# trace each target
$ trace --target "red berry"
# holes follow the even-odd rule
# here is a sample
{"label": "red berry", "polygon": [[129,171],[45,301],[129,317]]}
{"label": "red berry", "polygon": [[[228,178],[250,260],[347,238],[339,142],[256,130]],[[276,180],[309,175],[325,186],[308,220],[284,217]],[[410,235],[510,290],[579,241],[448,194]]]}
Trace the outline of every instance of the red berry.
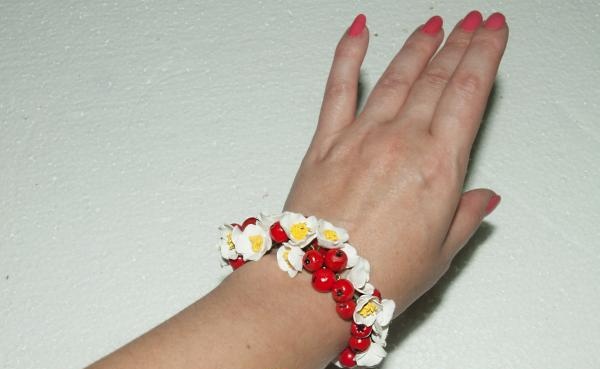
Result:
{"label": "red berry", "polygon": [[312,280],[312,287],[319,292],[329,292],[332,288],[335,281],[335,274],[330,270],[323,268],[317,270],[313,273]]}
{"label": "red berry", "polygon": [[348,300],[350,301],[340,302],[336,304],[336,310],[338,314],[342,319],[347,320],[352,320],[353,318],[353,314],[356,307],[356,302],[353,300]]}
{"label": "red berry", "polygon": [[305,254],[303,258],[303,262],[304,268],[310,272],[314,272],[322,268],[324,260],[322,255],[318,251],[314,250],[308,250]]}
{"label": "red berry", "polygon": [[229,262],[230,266],[235,270],[239,268],[245,264],[245,261],[243,260],[243,256],[239,255],[236,259],[230,259]]}
{"label": "red berry", "polygon": [[356,366],[356,361],[354,360],[355,354],[349,347],[346,347],[340,354],[338,359],[340,363],[341,364],[345,367],[351,368],[355,366]]}
{"label": "red berry", "polygon": [[335,272],[340,272],[346,267],[348,259],[346,253],[339,249],[332,249],[327,252],[325,259],[325,266]]}
{"label": "red berry", "polygon": [[374,289],[373,294],[371,295],[378,297],[381,301],[381,294],[379,290],[378,289]]}
{"label": "red berry", "polygon": [[351,326],[351,335],[358,338],[364,338],[369,337],[372,331],[372,327],[360,324],[357,324],[353,322]]}
{"label": "red berry", "polygon": [[289,240],[289,238],[282,227],[280,223],[281,222],[276,222],[271,225],[270,230],[270,234],[273,241],[277,243],[281,243],[285,242]]}
{"label": "red berry", "polygon": [[255,223],[259,220],[258,219],[254,217],[249,217],[251,218],[247,218],[242,224],[241,228],[243,231],[246,227],[247,226],[251,224],[257,224]]}
{"label": "red berry", "polygon": [[370,345],[371,340],[369,337],[365,338],[360,338],[352,336],[349,339],[348,344],[350,348],[356,352],[362,352],[368,349]]}
{"label": "red berry", "polygon": [[341,279],[334,282],[332,289],[332,295],[333,299],[337,302],[343,302],[352,299],[354,292],[354,288],[352,284],[349,280],[345,279]]}

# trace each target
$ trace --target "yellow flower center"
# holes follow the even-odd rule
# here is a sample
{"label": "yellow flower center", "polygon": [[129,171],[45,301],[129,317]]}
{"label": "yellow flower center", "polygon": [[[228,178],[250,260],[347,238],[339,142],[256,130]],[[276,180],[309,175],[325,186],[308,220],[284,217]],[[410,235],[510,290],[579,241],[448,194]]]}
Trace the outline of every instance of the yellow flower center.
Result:
{"label": "yellow flower center", "polygon": [[260,235],[255,235],[253,236],[249,236],[249,239],[251,243],[253,252],[257,253],[261,251],[263,244],[264,240],[262,236]]}
{"label": "yellow flower center", "polygon": [[326,239],[333,242],[337,242],[339,239],[337,232],[334,230],[328,229],[323,232],[323,233]]}
{"label": "yellow flower center", "polygon": [[235,245],[232,240],[232,234],[233,233],[229,232],[226,237],[226,241],[228,245],[229,250],[231,250],[235,249]]}
{"label": "yellow flower center", "polygon": [[359,314],[364,317],[366,317],[375,314],[378,310],[378,306],[371,300],[366,304],[359,310]]}
{"label": "yellow flower center", "polygon": [[293,224],[290,230],[291,236],[296,240],[303,240],[311,230],[307,225],[305,222],[301,222]]}
{"label": "yellow flower center", "polygon": [[284,260],[288,265],[290,268],[291,269],[295,269],[289,260],[289,254],[291,250],[287,249],[285,249],[282,254],[282,256]]}

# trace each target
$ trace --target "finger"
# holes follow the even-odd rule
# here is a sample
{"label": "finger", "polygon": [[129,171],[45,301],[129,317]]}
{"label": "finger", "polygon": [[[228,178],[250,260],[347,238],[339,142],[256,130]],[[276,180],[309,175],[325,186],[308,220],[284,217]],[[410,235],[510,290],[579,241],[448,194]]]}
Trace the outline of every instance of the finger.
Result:
{"label": "finger", "polygon": [[416,30],[407,40],[380,78],[370,95],[361,114],[365,121],[373,121],[377,122],[388,121],[394,118],[404,103],[411,87],[438,48],[443,39],[442,18],[438,16],[434,16]]}
{"label": "finger", "polygon": [[469,45],[475,31],[480,25],[482,21],[482,16],[480,12],[473,10],[457,25],[449,36],[447,41],[439,52],[425,69],[422,74],[416,82],[410,93],[404,106],[398,114],[404,121],[410,122],[411,126],[417,129],[429,130],[432,118],[441,95],[451,77]]}
{"label": "finger", "polygon": [[325,138],[330,137],[352,122],[355,117],[357,101],[357,93],[360,68],[366,53],[369,38],[366,26],[366,18],[363,14],[359,14],[341,39],[337,46],[327,83],[317,129],[315,136]]}
{"label": "finger", "polygon": [[508,29],[503,15],[499,13],[494,13],[487,19],[485,24],[475,34],[468,49],[444,91],[432,122],[431,132],[447,142],[452,151],[457,151],[462,159],[466,158],[470,152],[471,146],[479,128],[481,120],[508,38]]}
{"label": "finger", "polygon": [[486,189],[477,189],[466,192],[463,194],[445,240],[442,247],[443,252],[448,256],[448,260],[452,259],[468,241],[479,227],[483,219],[493,211],[500,202],[501,197],[490,190]]}

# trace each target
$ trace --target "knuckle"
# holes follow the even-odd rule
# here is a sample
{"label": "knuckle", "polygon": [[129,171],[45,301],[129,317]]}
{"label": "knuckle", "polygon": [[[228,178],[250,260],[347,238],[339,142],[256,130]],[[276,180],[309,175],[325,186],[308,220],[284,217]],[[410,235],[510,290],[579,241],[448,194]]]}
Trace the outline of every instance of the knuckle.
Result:
{"label": "knuckle", "polygon": [[397,73],[393,73],[392,72],[384,74],[379,82],[379,87],[385,90],[406,90],[406,91],[410,89],[411,85],[410,81],[404,75]]}
{"label": "knuckle", "polygon": [[470,71],[465,71],[461,72],[457,72],[453,78],[453,84],[456,90],[463,96],[469,97],[475,95],[481,91],[485,86],[485,82],[483,78],[479,75]]}
{"label": "knuckle", "polygon": [[353,94],[356,89],[356,84],[346,80],[334,80],[326,86],[325,95],[325,99],[336,98],[340,96],[344,96],[349,94]]}
{"label": "knuckle", "polygon": [[448,70],[440,67],[432,67],[427,69],[424,73],[423,77],[426,83],[431,86],[439,88],[443,88],[447,84],[449,80],[451,75]]}

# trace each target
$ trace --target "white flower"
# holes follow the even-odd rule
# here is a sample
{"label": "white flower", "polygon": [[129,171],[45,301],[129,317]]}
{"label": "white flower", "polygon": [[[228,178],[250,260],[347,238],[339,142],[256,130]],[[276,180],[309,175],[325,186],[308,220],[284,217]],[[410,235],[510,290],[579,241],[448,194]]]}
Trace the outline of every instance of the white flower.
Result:
{"label": "white flower", "polygon": [[[385,342],[385,338],[387,335],[387,330],[390,323],[393,317],[394,312],[395,308],[395,301],[388,299],[382,299],[381,302],[382,308],[377,315],[376,320],[373,326],[373,330],[375,334],[381,336]],[[383,346],[385,347],[385,343]]]}
{"label": "white flower", "polygon": [[376,296],[368,295],[361,295],[356,302],[356,307],[353,314],[353,321],[357,324],[362,324],[368,326],[372,326],[375,322],[378,316],[383,309],[383,305]]}
{"label": "white flower", "polygon": [[373,285],[367,282],[362,288],[355,289],[362,294],[367,295],[371,295],[374,293],[375,289]]}
{"label": "white flower", "polygon": [[261,212],[258,217],[258,218],[263,225],[264,225],[266,229],[268,229],[276,222],[281,218],[282,214],[274,214],[276,215],[263,213]]}
{"label": "white flower", "polygon": [[[384,327],[386,328],[382,328],[379,332],[374,329],[371,335],[371,340],[376,343],[383,347],[386,347],[386,340],[388,335],[389,327]],[[378,325],[377,324],[376,322],[374,326]]]}
{"label": "white flower", "polygon": [[357,263],[359,259],[359,257],[355,248],[351,245],[347,243],[344,243],[341,248],[342,251],[344,251],[348,258],[346,268],[353,268]]}
{"label": "white flower", "polygon": [[369,280],[370,268],[370,263],[365,259],[359,256],[357,256],[356,264],[352,268],[347,270],[342,274],[343,278],[350,280],[356,290],[362,289]]}
{"label": "white flower", "polygon": [[232,234],[232,240],[235,245],[236,250],[242,255],[244,260],[248,261],[249,260],[255,261],[260,259],[265,253],[271,249],[272,241],[268,231],[259,220],[255,224],[249,224],[243,231],[237,227],[234,228]]}
{"label": "white flower", "polygon": [[225,224],[219,227],[221,234],[219,245],[220,250],[222,259],[227,260],[232,260],[238,258],[238,253],[236,250],[235,245],[232,239],[232,233],[234,227],[229,224]]}
{"label": "white flower", "polygon": [[292,246],[285,244],[277,249],[277,261],[280,269],[287,272],[290,277],[294,277],[298,272],[302,270],[303,266],[303,257],[305,253],[300,247]]}
{"label": "white flower", "polygon": [[331,249],[332,248],[341,248],[343,244],[347,241],[349,237],[347,231],[343,228],[333,226],[332,224],[324,220],[318,220],[317,239],[320,246]]}
{"label": "white flower", "polygon": [[307,218],[300,214],[289,212],[284,212],[280,220],[279,220],[282,227],[288,236],[289,238],[289,244],[294,246],[303,247],[309,244],[315,237],[317,226],[317,220],[315,216],[310,216]]}
{"label": "white flower", "polygon": [[373,367],[379,364],[387,354],[382,346],[375,342],[371,342],[370,346],[366,351],[356,354],[354,358],[358,366]]}

